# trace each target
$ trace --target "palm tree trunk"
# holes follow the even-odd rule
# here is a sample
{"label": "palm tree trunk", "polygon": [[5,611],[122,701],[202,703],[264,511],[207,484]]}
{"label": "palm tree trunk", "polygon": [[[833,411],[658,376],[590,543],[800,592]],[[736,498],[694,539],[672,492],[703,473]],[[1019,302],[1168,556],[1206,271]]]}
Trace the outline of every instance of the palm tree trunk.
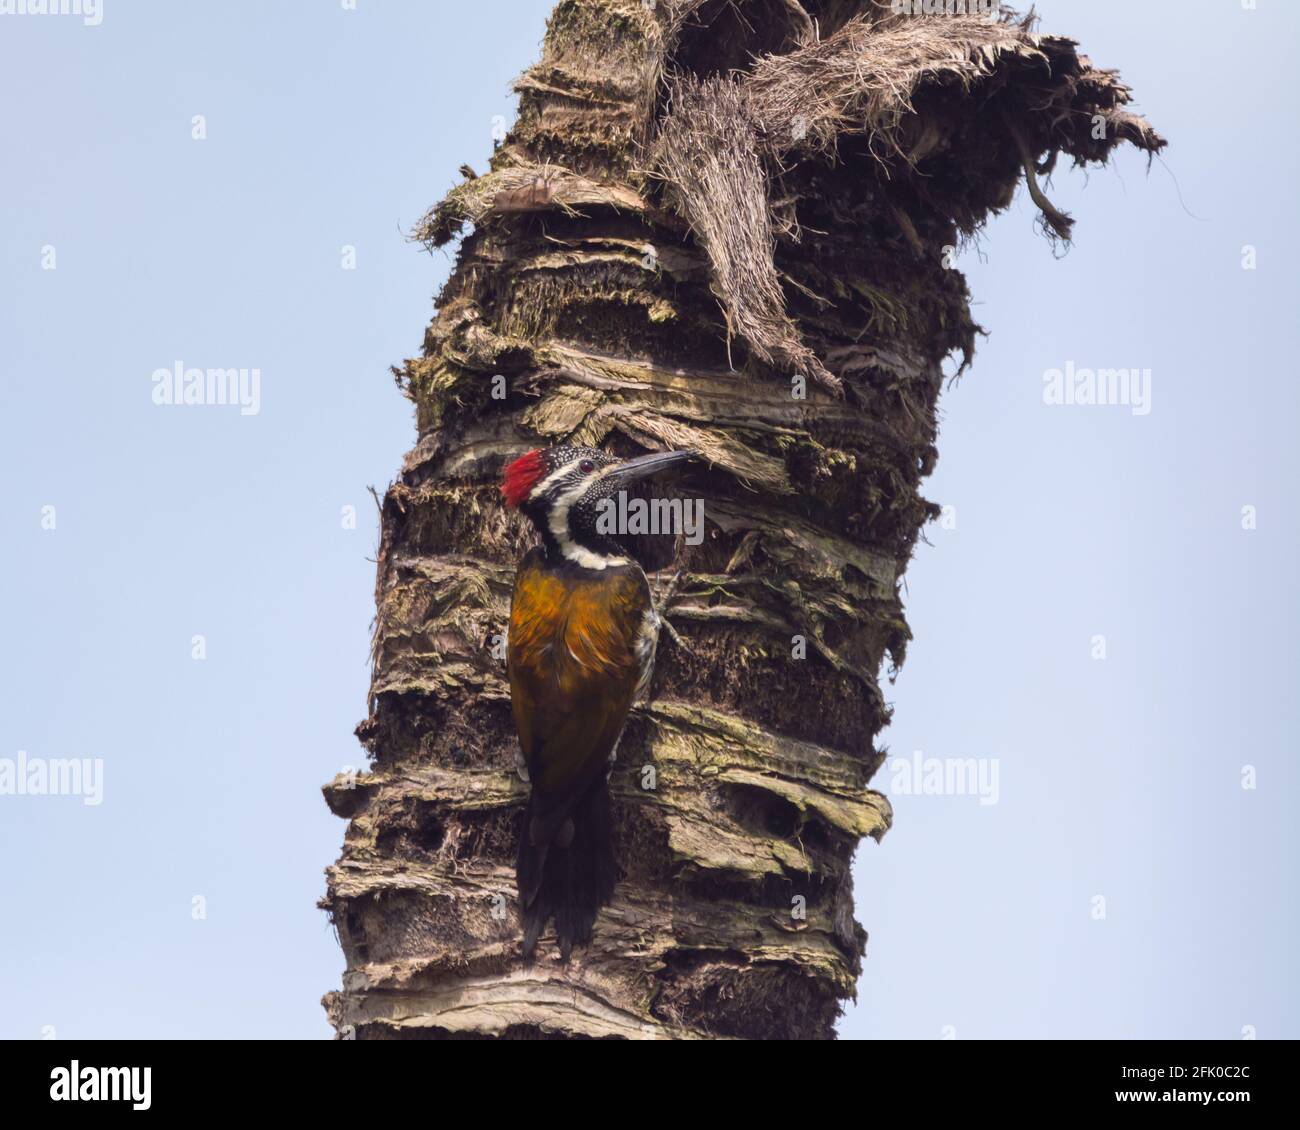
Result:
{"label": "palm tree trunk", "polygon": [[[542,60],[519,79],[520,117],[484,176],[468,176],[425,220],[418,237],[441,246],[471,225],[419,357],[394,372],[417,408],[419,439],[383,500],[370,716],[358,729],[373,771],[325,787],[330,808],[351,822],[325,898],[348,962],[342,988],[324,1001],[344,1037],[828,1037],[859,975],[867,935],[853,918],[851,862],[859,841],[889,829],[890,805],[868,785],[884,757],[873,741],[890,716],[877,681],[884,662],[901,663],[908,636],[899,583],[923,524],[937,512],[919,491],[935,460],[936,408],[945,356],[971,353],[976,330],[951,252],[1028,179],[1050,235],[1068,239],[1069,219],[1051,206],[1037,181],[1059,154],[1100,163],[1120,140],[1154,151],[1164,142],[1124,107],[1129,94],[1112,73],[1093,70],[1068,39],[1041,37],[1012,17],[895,13],[868,0],[563,0],[550,18]],[[678,545],[677,580],[650,700],[634,709],[612,778],[619,857],[626,873],[589,949],[564,966],[548,946],[532,966],[521,963],[512,866],[525,787],[517,778],[503,645],[514,566],[531,536],[499,503],[496,486],[504,460],[561,439],[604,445],[617,452],[690,446],[704,461],[682,489],[705,499],[710,531],[700,546]]]}

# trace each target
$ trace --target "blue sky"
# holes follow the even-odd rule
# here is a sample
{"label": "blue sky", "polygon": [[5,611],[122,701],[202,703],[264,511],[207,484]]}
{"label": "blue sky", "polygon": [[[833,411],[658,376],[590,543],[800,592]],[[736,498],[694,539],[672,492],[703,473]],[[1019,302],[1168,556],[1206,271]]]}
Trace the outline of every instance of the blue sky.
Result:
{"label": "blue sky", "polygon": [[[338,984],[343,959],[317,901],[345,826],[326,811],[317,786],[363,756],[350,731],[365,713],[376,516],[366,486],[387,484],[413,440],[413,419],[387,368],[416,352],[450,258],[426,255],[402,236],[468,163],[484,168],[496,115],[512,116],[509,81],[536,56],[548,2],[436,6],[391,0],[195,3],[109,0],[97,28],[72,17],[0,16],[0,148],[9,163],[0,233],[0,501],[8,630],[0,665],[0,757],[103,759],[104,798],[0,796],[1,893],[11,916],[0,940],[0,1036],[329,1036],[318,997]],[[907,577],[914,645],[890,696],[897,716],[882,738],[898,758],[975,759],[998,770],[997,804],[962,795],[895,795],[896,828],[857,855],[858,916],[872,935],[858,1002],[840,1026],[844,1037],[1297,1036],[1297,838],[1288,802],[1297,790],[1297,483],[1296,92],[1290,76],[1300,8],[1273,0],[1198,3],[1043,0],[1043,27],[1076,36],[1099,65],[1119,67],[1171,145],[1162,166],[1125,152],[1111,171],[1057,173],[1051,196],[1078,219],[1075,247],[1056,261],[1023,195],[962,258],[989,339],[944,400],[940,463],[927,491],[953,518],[931,529]],[[260,412],[154,405],[151,374],[175,364],[259,369]],[[1151,408],[1044,404],[1043,373],[1064,366],[1150,370]]]}

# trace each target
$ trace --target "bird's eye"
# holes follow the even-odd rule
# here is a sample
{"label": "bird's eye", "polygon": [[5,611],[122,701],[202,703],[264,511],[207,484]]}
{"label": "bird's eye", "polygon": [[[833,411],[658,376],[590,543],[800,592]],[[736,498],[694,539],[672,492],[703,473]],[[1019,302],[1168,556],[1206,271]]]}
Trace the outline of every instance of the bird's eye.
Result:
{"label": "bird's eye", "polygon": [[594,472],[596,468],[594,462],[590,460],[583,460],[579,465],[579,469],[582,473],[587,474]]}

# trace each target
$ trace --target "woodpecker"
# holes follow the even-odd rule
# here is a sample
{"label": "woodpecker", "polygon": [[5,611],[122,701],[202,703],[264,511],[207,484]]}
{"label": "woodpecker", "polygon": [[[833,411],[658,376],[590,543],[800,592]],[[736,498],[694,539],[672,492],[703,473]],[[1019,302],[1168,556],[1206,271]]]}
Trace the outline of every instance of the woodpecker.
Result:
{"label": "woodpecker", "polygon": [[589,944],[596,914],[611,898],[619,873],[613,849],[607,777],[632,704],[649,687],[660,623],[645,572],[601,521],[608,502],[636,482],[689,459],[688,452],[671,451],[623,461],[591,447],[562,446],[528,452],[505,467],[501,490],[506,506],[518,508],[539,532],[543,543],[526,554],[517,568],[509,624],[507,662],[512,708],[522,754],[521,774],[530,784],[530,796],[518,849],[516,874],[524,927],[523,954],[530,959],[547,922],[553,917],[562,956],[567,961],[573,947]]}

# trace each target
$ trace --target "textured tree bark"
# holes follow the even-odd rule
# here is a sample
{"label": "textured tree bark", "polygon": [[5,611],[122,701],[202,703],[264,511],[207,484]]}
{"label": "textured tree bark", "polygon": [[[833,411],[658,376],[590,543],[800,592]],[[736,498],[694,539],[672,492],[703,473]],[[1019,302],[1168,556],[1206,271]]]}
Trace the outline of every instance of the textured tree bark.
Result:
{"label": "textured tree bark", "polygon": [[[969,357],[977,331],[951,250],[1011,197],[1022,173],[1037,181],[1059,154],[1100,162],[1120,140],[1154,151],[1164,142],[1123,107],[1129,95],[1111,72],[1094,71],[1069,40],[1040,36],[1009,16],[909,15],[854,0],[563,0],[550,19],[542,60],[519,80],[520,118],[484,176],[469,175],[426,219],[418,236],[442,245],[471,225],[419,357],[394,372],[417,407],[419,440],[383,500],[370,713],[358,730],[373,771],[326,786],[329,806],[351,822],[325,898],[348,962],[342,988],[324,1001],[338,1031],[359,1037],[827,1038],[858,977],[867,936],[853,918],[851,862],[859,840],[889,829],[889,802],[868,786],[883,758],[873,742],[890,715],[877,682],[884,662],[901,663],[908,638],[899,581],[932,506],[919,491],[934,462],[941,361],[956,350]],[[545,937],[535,964],[521,962],[512,867],[523,799],[502,656],[514,564],[532,537],[496,496],[502,463],[525,450],[566,439],[622,451],[690,446],[703,461],[678,489],[706,501],[709,535],[699,547],[679,544],[668,574],[681,570],[649,700],[634,708],[611,781],[624,877],[589,949],[564,966]],[[1068,217],[1044,210],[1054,234],[1068,236]]]}

